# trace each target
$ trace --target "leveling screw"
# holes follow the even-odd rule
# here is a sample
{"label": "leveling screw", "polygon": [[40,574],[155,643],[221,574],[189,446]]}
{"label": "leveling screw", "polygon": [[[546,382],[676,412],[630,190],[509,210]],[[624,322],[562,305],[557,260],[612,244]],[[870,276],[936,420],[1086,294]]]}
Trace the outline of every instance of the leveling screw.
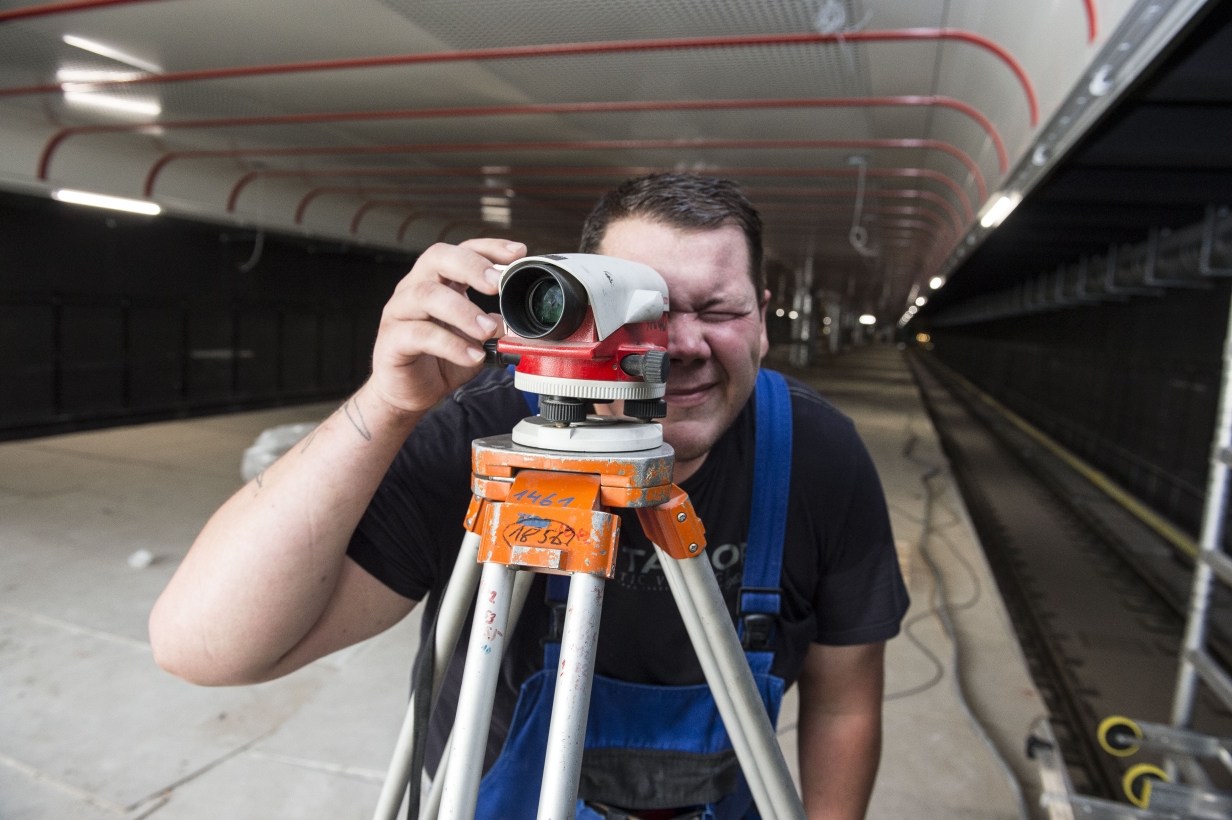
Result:
{"label": "leveling screw", "polygon": [[696,553],[698,550],[698,545],[695,543],[691,543],[688,547],[689,554]]}
{"label": "leveling screw", "polygon": [[677,520],[682,523],[683,523],[687,520],[687,516],[685,512],[680,512],[677,516]]}

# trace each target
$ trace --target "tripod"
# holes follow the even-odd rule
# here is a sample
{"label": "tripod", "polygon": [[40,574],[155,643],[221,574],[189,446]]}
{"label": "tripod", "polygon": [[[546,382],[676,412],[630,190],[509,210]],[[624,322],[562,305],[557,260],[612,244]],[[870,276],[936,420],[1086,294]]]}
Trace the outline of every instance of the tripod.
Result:
{"label": "tripod", "polygon": [[[465,522],[467,532],[439,609],[433,644],[431,700],[435,699],[476,587],[477,595],[455,721],[423,812],[427,819],[471,820],[476,813],[484,754],[505,640],[517,619],[530,587],[531,571],[571,575],[538,809],[538,820],[570,820],[575,815],[605,580],[614,573],[621,520],[610,508],[633,508],[657,555],[760,815],[767,820],[803,820],[803,810],[704,548],[704,529],[686,494],[671,482],[674,455],[655,424],[594,418],[572,426],[554,426],[537,417],[522,422],[514,434],[475,440],[472,445],[472,500]],[[428,712],[418,690],[411,701],[373,820],[394,820],[410,777],[418,778],[423,754],[416,754],[414,738]],[[540,447],[514,443],[520,432]],[[647,448],[649,434],[658,434],[658,445]]]}

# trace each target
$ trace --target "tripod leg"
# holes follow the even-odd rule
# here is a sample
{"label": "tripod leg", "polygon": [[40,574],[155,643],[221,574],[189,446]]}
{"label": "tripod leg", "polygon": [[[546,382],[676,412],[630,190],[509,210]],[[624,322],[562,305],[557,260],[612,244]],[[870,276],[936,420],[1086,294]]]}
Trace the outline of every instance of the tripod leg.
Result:
{"label": "tripod leg", "polygon": [[[453,733],[452,728],[444,745],[435,775],[424,806],[420,814],[420,820],[436,820],[440,809],[444,783],[453,741]],[[518,622],[532,583],[535,577],[534,573],[527,571],[516,573],[513,591],[513,598],[508,622],[512,631]]]}
{"label": "tripod leg", "polygon": [[[714,661],[716,678],[705,672],[712,691],[723,689],[728,708],[735,712],[730,716],[724,712],[721,700],[716,696],[724,722],[730,733],[733,726],[738,724],[746,745],[745,754],[733,743],[742,767],[753,791],[759,812],[768,820],[804,820],[803,808],[762,702],[710,564],[708,560],[688,559],[677,561],[658,549],[659,556],[678,601],[686,596],[691,600],[697,621],[689,631],[696,648],[698,642],[692,630],[700,627],[702,639]],[[754,777],[761,781],[759,788],[753,786]],[[763,791],[765,802],[757,797],[758,791]],[[677,591],[676,584],[681,584],[683,595]]]}
{"label": "tripod leg", "polygon": [[454,740],[450,765],[446,773],[441,814],[447,820],[472,820],[476,807],[488,732],[508,624],[515,570],[500,564],[488,563],[483,565],[475,614],[472,626],[454,726]]}
{"label": "tripod leg", "polygon": [[[438,615],[434,648],[435,658],[432,698],[434,702],[445,672],[452,658],[470,602],[478,583],[481,568],[477,561],[481,539],[479,535],[468,531],[464,538],[443,596]],[[394,820],[404,799],[411,768],[415,730],[415,699],[412,695],[372,820]]]}
{"label": "tripod leg", "polygon": [[538,820],[573,820],[575,813],[605,583],[603,577],[579,573],[572,575],[563,630],[558,671],[549,730],[541,791],[537,815]]}
{"label": "tripod leg", "polygon": [[[679,568],[673,560],[656,546],[659,559],[707,681],[710,685],[713,696],[758,808],[771,805],[759,767],[750,747],[745,731],[720,670],[691,596]],[[766,817],[771,818],[773,813],[762,810]]]}

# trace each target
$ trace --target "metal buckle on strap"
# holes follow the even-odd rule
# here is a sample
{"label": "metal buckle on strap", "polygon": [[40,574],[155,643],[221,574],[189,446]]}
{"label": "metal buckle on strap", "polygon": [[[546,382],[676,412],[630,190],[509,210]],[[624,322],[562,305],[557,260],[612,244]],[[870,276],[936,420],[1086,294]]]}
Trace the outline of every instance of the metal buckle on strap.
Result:
{"label": "metal buckle on strap", "polygon": [[[781,588],[768,588],[742,587],[738,595],[737,612],[741,625],[741,638],[742,648],[747,651],[771,651],[774,639],[774,628],[777,618],[778,600],[781,595]],[[774,596],[776,605],[774,613],[760,608],[755,611],[745,612],[745,594]]]}
{"label": "metal buckle on strap", "polygon": [[542,643],[558,643],[562,642],[564,624],[567,607],[567,600],[549,600],[545,602],[549,609],[549,628],[546,636],[542,639]]}

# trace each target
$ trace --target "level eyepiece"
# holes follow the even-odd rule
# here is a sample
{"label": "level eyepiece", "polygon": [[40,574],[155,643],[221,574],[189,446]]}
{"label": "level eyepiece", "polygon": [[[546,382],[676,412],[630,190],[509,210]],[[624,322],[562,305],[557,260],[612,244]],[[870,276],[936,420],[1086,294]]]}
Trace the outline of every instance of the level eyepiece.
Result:
{"label": "level eyepiece", "polygon": [[500,310],[503,318],[513,332],[522,338],[555,341],[563,340],[576,332],[585,319],[588,303],[587,292],[580,282],[570,274],[554,266],[536,262],[523,265],[507,273],[500,292]]}

